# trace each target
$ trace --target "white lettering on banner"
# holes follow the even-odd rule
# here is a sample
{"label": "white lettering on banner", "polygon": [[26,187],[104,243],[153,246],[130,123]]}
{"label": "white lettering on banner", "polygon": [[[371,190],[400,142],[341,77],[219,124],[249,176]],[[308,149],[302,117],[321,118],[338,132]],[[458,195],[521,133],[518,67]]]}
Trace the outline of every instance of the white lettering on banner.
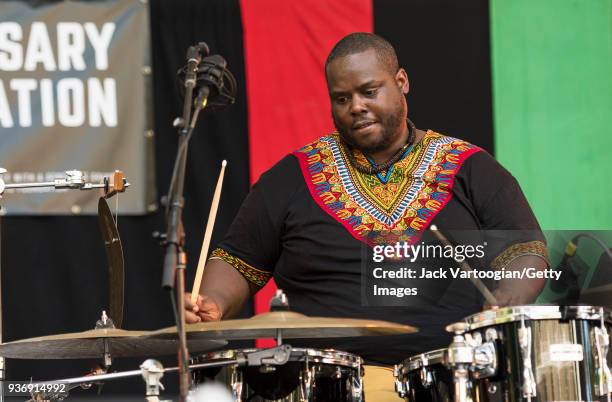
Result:
{"label": "white lettering on banner", "polygon": [[60,80],[57,85],[58,113],[58,119],[61,124],[68,127],[77,127],[82,125],[85,119],[84,102],[84,94],[83,83],[79,79],[73,78],[69,78]]}
{"label": "white lettering on banner", "polygon": [[20,25],[15,22],[5,22],[0,24],[0,71],[16,71],[22,68],[21,67],[23,62],[23,52],[22,48],[18,42],[22,39],[22,30]]}
{"label": "white lettering on banner", "polygon": [[57,53],[59,70],[64,71],[68,71],[72,69],[79,71],[85,70],[86,66],[83,56],[85,49],[85,40],[83,27],[80,23],[72,22],[61,22],[57,24]]}
{"label": "white lettering on banner", "polygon": [[83,24],[76,22],[59,22],[56,26],[57,50],[55,56],[51,42],[48,28],[45,22],[36,21],[31,24],[24,58],[24,46],[21,42],[23,38],[23,31],[21,25],[16,22],[0,22],[0,70],[9,71],[17,71],[21,69],[28,71],[35,71],[40,63],[46,71],[68,71],[72,70],[83,71],[87,67],[84,56],[86,48],[86,38],[94,51],[95,68],[99,70],[108,70],[108,53],[110,45],[116,26],[113,22],[105,22],[100,30],[92,21]]}
{"label": "white lettering on banner", "polygon": [[14,125],[8,101],[2,80],[0,80],[0,127],[12,127]]}
{"label": "white lettering on banner", "polygon": [[97,127],[101,126],[101,120],[104,119],[106,126],[113,127],[117,126],[116,84],[114,79],[105,79],[103,82],[104,88],[100,84],[100,80],[91,77],[88,81],[88,102],[89,122],[92,127]]}
{"label": "white lettering on banner", "polygon": [[[23,127],[32,126],[32,105],[41,105],[41,117],[43,126],[48,127],[55,125],[56,117],[59,124],[68,127],[75,127],[82,126],[87,121],[91,127],[99,127],[103,125],[110,127],[117,127],[117,106],[116,79],[106,78],[102,80],[98,78],[88,78],[85,84],[82,80],[75,78],[65,78],[58,81],[54,88],[52,79],[43,79],[39,82],[34,79],[16,79],[9,80],[8,87],[16,93],[19,125]],[[0,79],[0,127],[14,127],[14,121],[10,108],[7,94],[4,83]],[[40,102],[32,101],[32,97],[40,96]],[[54,107],[57,103],[57,115]]]}
{"label": "white lettering on banner", "polygon": [[32,125],[31,108],[31,92],[37,88],[37,84],[35,79],[12,79],[10,85],[11,89],[17,92],[19,115],[19,124],[23,127],[27,127]]}
{"label": "white lettering on banner", "polygon": [[54,109],[54,100],[52,82],[50,79],[42,79],[40,83],[42,123],[44,127],[50,127],[55,124]]}
{"label": "white lettering on banner", "polygon": [[[117,91],[115,79],[106,77],[84,79],[64,76],[60,79],[42,78],[10,78],[4,82],[0,79],[0,127],[13,127],[16,119],[20,127],[28,127],[40,122],[33,122],[33,116],[38,117],[38,111],[33,111],[40,103],[40,119],[44,127],[51,127],[57,123],[67,127],[78,127],[88,122],[91,127],[105,126],[110,127],[117,127]],[[24,37],[24,29],[18,22],[0,22],[0,71],[83,71],[89,69],[103,71],[109,68],[109,50],[116,27],[115,22],[106,22],[99,27],[93,22],[82,23],[65,21],[59,22],[53,28],[41,21],[31,22],[28,35]],[[11,111],[10,100],[14,96],[17,100],[17,111]],[[56,47],[53,47],[50,34],[55,27]],[[84,52],[93,50],[93,57],[86,58]],[[6,92],[10,90],[14,91],[14,95]]]}
{"label": "white lettering on banner", "polygon": [[39,63],[42,63],[45,70],[48,71],[56,71],[56,66],[52,48],[47,29],[46,24],[42,22],[34,22],[31,26],[30,35],[25,55],[25,62],[23,68],[26,71],[35,71]]}
{"label": "white lettering on banner", "polygon": [[115,23],[108,22],[104,24],[100,32],[98,32],[96,25],[89,22],[84,24],[84,27],[90,42],[94,50],[96,67],[99,70],[106,70],[108,67],[108,49],[115,30]]}

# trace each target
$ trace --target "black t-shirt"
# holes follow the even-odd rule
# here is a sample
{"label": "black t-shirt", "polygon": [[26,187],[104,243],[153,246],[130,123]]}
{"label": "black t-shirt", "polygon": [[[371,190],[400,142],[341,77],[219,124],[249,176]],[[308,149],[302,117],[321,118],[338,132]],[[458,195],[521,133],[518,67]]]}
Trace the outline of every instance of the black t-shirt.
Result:
{"label": "black t-shirt", "polygon": [[[350,167],[336,136],[326,137],[283,159],[261,176],[244,202],[227,235],[213,255],[228,262],[254,283],[261,285],[272,275],[278,287],[287,294],[292,310],[311,316],[344,317],[384,320],[416,326],[420,332],[411,335],[288,341],[291,345],[338,349],[357,354],[373,364],[393,364],[415,354],[447,346],[452,338],[443,327],[481,310],[482,299],[474,287],[465,281],[446,282],[439,294],[424,295],[428,302],[416,306],[380,307],[364,306],[362,295],[362,276],[364,248],[373,247],[359,234],[388,227],[381,223],[387,205],[390,214],[404,207],[403,223],[396,213],[394,223],[412,242],[421,241],[429,225],[436,224],[440,229],[470,231],[493,229],[534,229],[539,233],[538,224],[515,179],[487,153],[470,144],[429,131],[423,140],[407,153],[395,170],[384,175],[363,175]],[[542,238],[537,234],[532,238],[513,239],[514,243],[533,244],[528,253],[539,253]],[[361,199],[355,191],[372,200],[372,205]],[[504,244],[497,256],[510,248]]]}

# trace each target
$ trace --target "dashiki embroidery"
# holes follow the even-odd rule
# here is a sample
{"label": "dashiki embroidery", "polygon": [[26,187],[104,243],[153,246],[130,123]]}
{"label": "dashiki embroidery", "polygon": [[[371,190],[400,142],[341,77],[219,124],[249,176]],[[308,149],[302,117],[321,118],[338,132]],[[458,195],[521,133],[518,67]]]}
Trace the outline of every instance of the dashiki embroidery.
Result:
{"label": "dashiki embroidery", "polygon": [[[301,170],[313,198],[323,210],[340,223],[357,239],[371,245],[404,242],[411,244],[417,242],[436,214],[441,211],[451,198],[454,179],[466,158],[482,149],[465,141],[428,131],[422,141],[407,150],[404,157],[383,174],[370,175],[359,172],[350,163],[337,133],[325,136],[293,153],[299,160]],[[362,153],[355,151],[355,157],[361,163],[370,163]]]}

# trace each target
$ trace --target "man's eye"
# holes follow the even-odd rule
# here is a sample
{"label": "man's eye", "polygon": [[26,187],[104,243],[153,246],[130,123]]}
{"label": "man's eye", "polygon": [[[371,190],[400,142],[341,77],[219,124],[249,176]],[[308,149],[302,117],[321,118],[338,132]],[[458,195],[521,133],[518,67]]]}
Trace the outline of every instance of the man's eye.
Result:
{"label": "man's eye", "polygon": [[340,96],[342,97],[337,97],[336,99],[336,103],[341,104],[343,104],[347,102],[348,100],[348,98],[344,96]]}
{"label": "man's eye", "polygon": [[377,89],[373,88],[375,89],[367,89],[365,92],[366,95],[371,97],[376,95],[377,91]]}

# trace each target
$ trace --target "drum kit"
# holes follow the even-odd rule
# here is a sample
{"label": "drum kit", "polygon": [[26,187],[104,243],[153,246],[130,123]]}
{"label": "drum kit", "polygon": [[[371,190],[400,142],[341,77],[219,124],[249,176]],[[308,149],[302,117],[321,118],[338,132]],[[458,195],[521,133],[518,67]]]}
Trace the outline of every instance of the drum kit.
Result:
{"label": "drum kit", "polygon": [[[612,390],[612,376],[610,372],[609,337],[612,326],[612,312],[604,308],[591,306],[526,305],[487,310],[446,327],[455,336],[448,347],[409,357],[393,368],[397,395],[407,401],[501,401],[609,401]],[[328,338],[409,334],[418,331],[414,327],[381,321],[307,316],[292,311],[273,311],[250,318],[192,324],[186,327],[189,350],[193,353],[189,363],[193,386],[215,381],[224,383],[234,401],[314,401],[365,402],[363,376],[367,369],[359,356],[334,349],[293,348],[283,341],[298,338]],[[152,331],[129,331],[102,326],[99,320],[97,329],[81,332],[47,336],[0,344],[0,356],[21,359],[49,359],[147,357],[174,354],[177,349],[177,329],[173,327]],[[43,382],[63,385],[63,393],[36,393],[31,400],[64,400],[70,389],[141,375],[146,382],[146,401],[158,401],[163,374],[179,371],[177,367],[164,368],[157,360],[148,359],[136,370],[111,373],[100,372],[80,377]],[[257,349],[224,349],[227,340],[253,340],[261,337],[278,339],[278,347]]]}

